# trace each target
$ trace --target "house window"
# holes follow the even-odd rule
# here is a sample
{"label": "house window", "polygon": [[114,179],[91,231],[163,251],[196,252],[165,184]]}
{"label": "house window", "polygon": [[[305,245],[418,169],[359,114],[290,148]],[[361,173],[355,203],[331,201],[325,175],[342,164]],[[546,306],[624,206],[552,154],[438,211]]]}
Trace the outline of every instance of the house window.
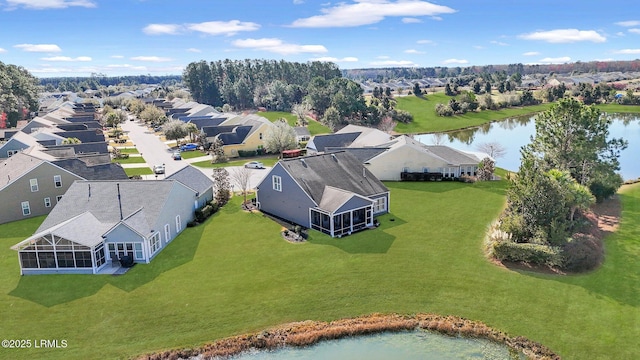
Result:
{"label": "house window", "polygon": [[272,181],[273,185],[273,189],[277,191],[282,191],[282,181],[280,176],[274,175],[273,174]]}
{"label": "house window", "polygon": [[407,173],[409,172],[409,168],[407,167],[403,167],[402,170],[403,173]]}
{"label": "house window", "polygon": [[179,233],[181,230],[182,229],[181,224],[181,220],[180,215],[177,215],[176,218],[175,223],[176,221],[176,233]]}
{"label": "house window", "polygon": [[99,267],[103,265],[106,261],[105,256],[104,245],[102,244],[98,244],[100,245],[97,245],[94,251],[94,254],[96,262],[96,267]]}
{"label": "house window", "polygon": [[37,192],[39,190],[38,186],[38,182],[37,179],[30,179],[30,184],[31,192]]}
{"label": "house window", "polygon": [[50,197],[46,197],[45,199],[44,197],[44,203],[45,207],[49,208],[50,206],[51,208],[51,201]]}
{"label": "house window", "polygon": [[165,224],[164,229],[165,237],[165,241],[168,243],[171,239],[170,230],[170,226],[169,224]]}
{"label": "house window", "polygon": [[54,184],[56,188],[62,187],[62,180],[60,175],[55,175],[54,178]]}
{"label": "house window", "polygon": [[135,248],[134,255],[134,259],[139,260],[144,260],[143,255],[142,247],[142,243],[134,243],[134,250]]}
{"label": "house window", "polygon": [[62,195],[58,195],[57,197],[56,195],[56,203],[57,203],[62,199]]}
{"label": "house window", "polygon": [[387,206],[386,197],[383,197],[375,199],[374,208],[373,207],[374,213],[378,213],[383,212],[387,210]]}
{"label": "house window", "polygon": [[160,250],[161,244],[160,234],[161,233],[157,232],[150,238],[150,248],[152,256],[155,253]]}
{"label": "house window", "polygon": [[22,211],[23,215],[26,216],[30,215],[30,205],[28,201],[25,201],[21,203]]}
{"label": "house window", "polygon": [[426,167],[423,168],[423,173],[428,173],[429,171],[430,170]]}
{"label": "house window", "polygon": [[10,157],[15,154],[19,152],[19,150],[8,150],[7,152],[7,156]]}
{"label": "house window", "polygon": [[259,133],[259,139],[262,140],[263,140],[263,134],[261,133]]}

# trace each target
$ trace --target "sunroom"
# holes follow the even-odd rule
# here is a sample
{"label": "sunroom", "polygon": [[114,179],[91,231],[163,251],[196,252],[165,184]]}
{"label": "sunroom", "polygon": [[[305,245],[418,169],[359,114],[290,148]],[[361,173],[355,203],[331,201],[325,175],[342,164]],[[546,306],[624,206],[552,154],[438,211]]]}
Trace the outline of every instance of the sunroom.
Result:
{"label": "sunroom", "polygon": [[373,226],[373,213],[374,201],[354,193],[327,186],[324,191],[321,202],[318,207],[310,209],[310,220],[311,228],[322,232],[334,237],[340,237]]}
{"label": "sunroom", "polygon": [[93,215],[86,213],[75,218],[36,234],[13,246],[12,249],[18,251],[21,274],[25,275],[32,274],[96,274],[106,265],[104,240],[100,235],[105,226],[97,221]]}

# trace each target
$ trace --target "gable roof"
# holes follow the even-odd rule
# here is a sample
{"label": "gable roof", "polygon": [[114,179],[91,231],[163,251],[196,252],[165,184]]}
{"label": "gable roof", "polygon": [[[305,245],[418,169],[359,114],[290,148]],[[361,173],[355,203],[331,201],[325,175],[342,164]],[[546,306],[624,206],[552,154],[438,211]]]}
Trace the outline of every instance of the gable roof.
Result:
{"label": "gable roof", "polygon": [[36,158],[20,152],[13,155],[0,164],[2,176],[0,176],[0,189],[24,175],[44,162],[43,160]]}
{"label": "gable roof", "polygon": [[346,151],[350,153],[358,159],[362,163],[366,163],[371,159],[383,153],[388,150],[388,147],[367,147],[359,148],[343,147],[335,148],[327,147],[324,151],[328,153],[340,151]]}
{"label": "gable roof", "polygon": [[375,128],[366,127],[362,126],[349,124],[335,133],[338,134],[360,132],[360,135],[348,146],[354,147],[373,146],[390,141],[392,139],[391,135]]}
{"label": "gable roof", "polygon": [[442,145],[424,145],[430,152],[454,165],[469,164],[476,164],[480,161],[476,157],[450,147]]}
{"label": "gable roof", "polygon": [[52,161],[53,164],[62,168],[87,180],[128,180],[128,176],[122,167],[116,163],[109,163],[94,165],[87,165],[84,161],[77,159],[66,159],[64,160],[60,160]]}
{"label": "gable roof", "polygon": [[201,171],[190,165],[188,165],[167,177],[166,179],[172,180],[170,179],[176,180],[195,191],[201,194],[205,192],[210,188],[213,187],[213,180],[207,176]]}
{"label": "gable roof", "polygon": [[360,136],[361,132],[355,132],[353,133],[334,133],[336,134],[318,135],[314,136],[312,140],[308,143],[308,147],[312,144],[317,152],[325,152],[327,147],[346,147],[352,144],[355,139]]}
{"label": "gable roof", "polygon": [[292,159],[283,159],[278,162],[313,200],[320,205],[326,186],[332,187],[367,197],[388,192],[388,190],[381,181],[376,178],[357,158],[347,152],[337,152],[329,154],[314,155]]}
{"label": "gable roof", "polygon": [[39,227],[37,232],[50,228],[85,212],[91,212],[99,222],[112,226],[143,208],[148,228],[150,228],[160,212],[165,206],[170,192],[173,186],[185,186],[175,180],[143,181],[128,180],[116,181],[82,181],[74,181],[62,198]]}
{"label": "gable roof", "polygon": [[317,207],[328,212],[332,213],[337,210],[347,202],[354,197],[359,197],[367,201],[373,201],[366,198],[348,191],[347,191],[330,186],[325,186],[325,187],[321,200]]}

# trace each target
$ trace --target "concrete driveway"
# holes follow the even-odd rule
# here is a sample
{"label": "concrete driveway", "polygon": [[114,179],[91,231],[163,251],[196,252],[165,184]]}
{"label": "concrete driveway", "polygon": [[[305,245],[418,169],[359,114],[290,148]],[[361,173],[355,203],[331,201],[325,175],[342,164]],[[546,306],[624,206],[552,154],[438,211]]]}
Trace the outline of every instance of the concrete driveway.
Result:
{"label": "concrete driveway", "polygon": [[[151,169],[154,165],[165,164],[165,175],[158,175],[157,179],[162,179],[178,171],[192,162],[197,162],[211,157],[205,156],[202,158],[198,158],[178,160],[173,160],[171,156],[174,150],[170,148],[151,130],[143,124],[137,121],[125,121],[121,126],[144,159]],[[254,189],[269,171],[270,167],[263,169],[251,169],[250,188]],[[206,168],[194,167],[210,177],[213,173],[213,168]],[[231,166],[226,168],[230,174],[241,166]],[[230,178],[231,183],[236,192],[241,187]],[[145,175],[142,179],[151,180],[156,179],[156,175]],[[135,165],[139,167],[140,163]]]}

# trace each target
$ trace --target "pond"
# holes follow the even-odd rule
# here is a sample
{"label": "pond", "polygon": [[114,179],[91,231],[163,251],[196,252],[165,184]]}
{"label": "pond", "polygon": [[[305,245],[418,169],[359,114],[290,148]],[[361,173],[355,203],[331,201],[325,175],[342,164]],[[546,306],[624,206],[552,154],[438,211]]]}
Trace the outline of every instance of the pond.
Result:
{"label": "pond", "polygon": [[420,359],[442,360],[465,359],[509,359],[516,360],[527,359],[524,354],[516,352],[501,344],[497,344],[488,340],[452,337],[429,331],[422,330],[396,333],[383,333],[364,336],[350,337],[337,340],[324,341],[312,346],[304,347],[291,347],[270,351],[255,351],[241,354],[230,358],[236,360],[259,360],[276,359],[281,360],[304,359],[318,360],[323,359],[401,359],[405,360]]}
{"label": "pond", "polygon": [[[530,138],[535,134],[535,116],[523,116],[483,125],[479,127],[439,134],[429,134],[417,135],[416,139],[425,144],[433,144],[437,143],[451,146],[458,149],[468,151],[478,151],[477,146],[482,143],[496,142],[506,149],[506,153],[504,157],[496,159],[496,166],[513,171],[517,171],[520,164],[520,148],[530,142]],[[628,141],[628,148],[623,150],[619,159],[621,167],[620,173],[625,180],[640,178],[640,161],[638,161],[640,153],[640,114],[629,114],[616,113],[603,115],[610,116],[613,120],[610,130],[611,137],[624,139]]]}

